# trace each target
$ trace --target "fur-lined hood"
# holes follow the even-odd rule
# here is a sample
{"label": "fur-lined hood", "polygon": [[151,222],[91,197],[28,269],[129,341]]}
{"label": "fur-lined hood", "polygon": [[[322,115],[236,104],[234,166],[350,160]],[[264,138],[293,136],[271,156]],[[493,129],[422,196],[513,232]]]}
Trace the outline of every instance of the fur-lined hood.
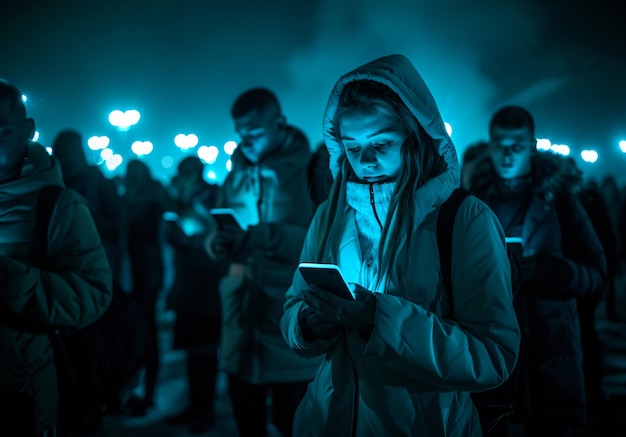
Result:
{"label": "fur-lined hood", "polygon": [[[556,195],[568,192],[578,192],[583,186],[582,172],[576,165],[572,158],[563,156],[552,152],[537,151],[531,158],[531,172],[530,177],[533,190],[547,200],[552,200]],[[489,153],[485,152],[474,169],[474,173],[470,180],[470,189],[475,192],[484,192],[491,183],[497,177]]]}

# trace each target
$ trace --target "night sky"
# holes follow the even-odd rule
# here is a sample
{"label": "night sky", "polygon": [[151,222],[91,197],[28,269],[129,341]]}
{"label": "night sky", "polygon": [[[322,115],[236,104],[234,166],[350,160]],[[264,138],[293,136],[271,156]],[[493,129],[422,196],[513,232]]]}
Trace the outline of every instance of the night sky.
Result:
{"label": "night sky", "polygon": [[[221,145],[236,138],[228,110],[239,93],[252,86],[267,86],[278,94],[288,120],[303,129],[314,147],[321,141],[321,119],[330,90],[338,76],[373,58],[392,53],[407,54],[428,83],[445,120],[453,126],[452,137],[460,154],[469,143],[486,138],[489,115],[503,104],[521,104],[535,115],[538,136],[569,145],[587,175],[600,177],[610,173],[626,184],[625,157],[616,145],[626,135],[626,27],[617,1],[497,0],[472,1],[462,0],[326,0],[216,1],[184,0],[168,1],[0,0],[0,76],[15,83],[28,96],[27,109],[36,122],[42,144],[49,145],[59,130],[70,127],[79,129],[86,138],[93,135],[110,135],[114,151],[131,158],[130,145],[134,140],[151,140],[156,151],[146,159],[155,174],[167,181],[173,170],[161,167],[161,156],[170,155],[176,163],[185,155],[172,144],[177,133],[196,133],[202,145]],[[138,109],[142,116],[139,124],[126,133],[117,133],[107,122],[108,113],[115,109]],[[599,148],[600,160],[589,165],[578,158],[584,148]],[[224,157],[213,166],[220,179],[224,175]]]}

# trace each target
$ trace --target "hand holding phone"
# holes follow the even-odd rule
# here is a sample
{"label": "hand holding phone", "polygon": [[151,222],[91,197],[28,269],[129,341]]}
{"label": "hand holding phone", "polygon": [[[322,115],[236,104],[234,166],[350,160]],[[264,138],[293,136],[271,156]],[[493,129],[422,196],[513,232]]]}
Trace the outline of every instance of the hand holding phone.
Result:
{"label": "hand holding phone", "polygon": [[333,264],[301,263],[299,269],[305,279],[311,288],[302,291],[303,299],[312,311],[327,321],[349,328],[360,329],[371,326],[374,322],[376,305],[375,293],[365,289],[356,284],[349,284],[344,280],[339,267]]}
{"label": "hand holding phone", "polygon": [[243,231],[247,230],[247,226],[241,219],[234,209],[230,208],[214,208],[208,211],[217,223],[219,227],[231,226],[235,226],[239,227]]}
{"label": "hand holding phone", "polygon": [[316,263],[304,262],[299,264],[298,268],[304,279],[308,285],[314,285],[322,289],[330,292],[342,298],[352,300],[356,299],[350,287],[343,277],[340,268],[336,264]]}

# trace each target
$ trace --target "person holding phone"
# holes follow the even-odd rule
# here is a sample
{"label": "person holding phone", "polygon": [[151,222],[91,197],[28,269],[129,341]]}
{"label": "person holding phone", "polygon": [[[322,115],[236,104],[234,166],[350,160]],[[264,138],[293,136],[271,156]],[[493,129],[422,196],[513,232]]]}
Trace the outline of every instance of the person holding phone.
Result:
{"label": "person holding phone", "polygon": [[[284,342],[279,327],[285,295],[298,264],[298,258],[313,212],[313,203],[308,190],[307,167],[311,154],[309,142],[301,130],[287,122],[276,95],[267,88],[251,88],[237,97],[231,109],[235,129],[242,139],[232,157],[233,167],[219,190],[215,208],[230,209],[236,215],[225,216],[212,211],[218,226],[207,238],[206,249],[213,259],[226,261],[230,271],[220,284],[223,318],[220,350],[220,367],[228,376],[230,397],[239,436],[267,436],[268,415],[282,435],[290,437],[295,410],[314,375],[321,359],[309,360],[299,356]],[[236,216],[246,229],[233,221]],[[271,409],[267,407],[271,395]]]}
{"label": "person holding phone", "polygon": [[297,410],[294,422],[294,435],[431,435],[478,436],[483,432],[469,392],[491,389],[505,381],[516,364],[520,334],[512,303],[510,271],[502,228],[492,211],[472,195],[463,201],[456,216],[452,245],[453,320],[443,287],[437,254],[436,223],[440,206],[460,184],[457,154],[430,91],[409,59],[402,55],[391,55],[373,60],[342,76],[333,87],[324,116],[323,131],[334,180],[328,199],[320,205],[309,228],[299,261],[338,264],[347,283],[354,283],[355,300],[343,298],[316,286],[308,286],[300,273],[296,272],[287,294],[281,325],[282,336],[295,352],[308,358],[325,357]]}
{"label": "person holding phone", "polygon": [[[470,180],[470,189],[494,211],[507,235],[523,241],[519,258],[522,276],[521,286],[514,300],[517,317],[523,332],[518,362],[518,379],[506,382],[517,396],[515,411],[501,424],[506,429],[520,428],[528,435],[581,435],[588,430],[587,396],[584,375],[585,365],[593,362],[593,357],[584,364],[579,306],[583,306],[583,313],[600,299],[607,272],[605,253],[591,220],[580,201],[579,192],[583,181],[582,174],[573,161],[560,155],[538,151],[533,117],[526,108],[515,105],[506,105],[493,112],[488,126],[489,140],[487,152],[476,165]],[[593,330],[593,323],[583,319],[583,327],[590,326]]]}

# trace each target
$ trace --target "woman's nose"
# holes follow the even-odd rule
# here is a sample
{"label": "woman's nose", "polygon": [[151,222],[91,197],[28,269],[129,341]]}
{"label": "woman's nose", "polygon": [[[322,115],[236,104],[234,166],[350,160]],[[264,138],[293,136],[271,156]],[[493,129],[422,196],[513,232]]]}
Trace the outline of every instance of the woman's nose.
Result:
{"label": "woman's nose", "polygon": [[364,166],[371,166],[375,164],[376,162],[376,151],[371,148],[365,148],[362,152],[360,158],[360,163]]}

